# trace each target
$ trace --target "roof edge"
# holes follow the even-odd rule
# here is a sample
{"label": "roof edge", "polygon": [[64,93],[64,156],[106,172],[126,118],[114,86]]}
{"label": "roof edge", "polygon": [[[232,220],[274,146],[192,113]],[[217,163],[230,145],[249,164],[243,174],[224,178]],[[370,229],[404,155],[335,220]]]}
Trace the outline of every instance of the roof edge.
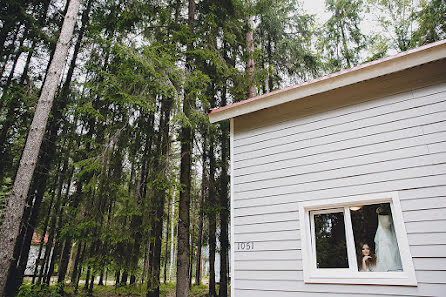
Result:
{"label": "roof edge", "polygon": [[397,72],[441,59],[446,58],[446,40],[444,40],[433,43],[370,62],[348,69],[344,70],[306,82],[251,98],[219,108],[210,110],[208,114],[211,123],[214,123],[278,105],[310,96],[357,83],[362,81]]}

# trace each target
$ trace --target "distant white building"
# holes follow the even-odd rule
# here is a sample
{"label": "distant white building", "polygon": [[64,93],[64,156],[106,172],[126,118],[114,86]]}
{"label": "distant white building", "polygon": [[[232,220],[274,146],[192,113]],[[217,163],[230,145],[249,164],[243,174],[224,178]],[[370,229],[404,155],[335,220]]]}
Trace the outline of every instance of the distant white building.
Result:
{"label": "distant white building", "polygon": [[[220,256],[220,252],[219,254],[220,249],[219,232],[219,228],[217,229],[216,246],[215,261],[214,265],[215,275],[215,279],[216,283],[220,283],[220,265],[221,261]],[[202,266],[203,270],[201,274],[209,276],[210,272],[209,261],[209,246],[207,245],[202,247]],[[231,255],[230,250],[232,249],[229,249],[228,259],[229,263],[229,268],[230,270],[231,260]],[[229,276],[231,276],[230,271],[229,272]],[[229,235],[229,241],[230,239],[230,233]]]}
{"label": "distant white building", "polygon": [[43,259],[45,254],[45,246],[48,240],[48,234],[45,235],[44,240],[44,245],[39,260],[37,259],[38,257],[41,240],[41,235],[37,233],[34,233],[32,239],[31,245],[29,253],[28,260],[25,272],[25,276],[31,276],[33,275],[35,270],[36,264],[40,267],[40,263],[43,263]]}
{"label": "distant white building", "polygon": [[441,41],[307,82],[210,111],[211,122],[231,119],[231,169],[232,297],[351,296],[446,296],[446,41]]}

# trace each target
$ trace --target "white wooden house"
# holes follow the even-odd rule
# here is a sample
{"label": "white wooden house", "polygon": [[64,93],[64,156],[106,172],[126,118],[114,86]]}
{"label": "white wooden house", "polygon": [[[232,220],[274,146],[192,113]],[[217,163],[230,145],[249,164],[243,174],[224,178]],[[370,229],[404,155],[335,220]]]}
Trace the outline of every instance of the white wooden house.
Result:
{"label": "white wooden house", "polygon": [[301,84],[210,111],[211,123],[231,119],[231,254],[232,296],[278,297],[301,296],[446,296],[446,41],[441,41]]}

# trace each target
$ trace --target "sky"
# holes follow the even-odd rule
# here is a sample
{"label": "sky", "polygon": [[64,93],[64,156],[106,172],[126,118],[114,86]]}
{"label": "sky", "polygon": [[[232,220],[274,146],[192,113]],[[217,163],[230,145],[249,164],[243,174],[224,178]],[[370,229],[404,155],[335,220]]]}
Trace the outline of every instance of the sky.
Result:
{"label": "sky", "polygon": [[[325,11],[325,0],[301,0],[304,10],[310,14],[314,14],[316,18],[317,23],[321,24],[326,22],[330,18],[331,14]],[[372,16],[371,14],[366,14],[360,26],[362,32],[366,34],[370,34],[375,31],[376,32],[378,24],[371,20]]]}
{"label": "sky", "polygon": [[326,21],[329,17],[329,13],[325,12],[324,6],[325,0],[302,0],[304,9],[309,13],[311,14],[315,14],[318,21],[322,22]]}

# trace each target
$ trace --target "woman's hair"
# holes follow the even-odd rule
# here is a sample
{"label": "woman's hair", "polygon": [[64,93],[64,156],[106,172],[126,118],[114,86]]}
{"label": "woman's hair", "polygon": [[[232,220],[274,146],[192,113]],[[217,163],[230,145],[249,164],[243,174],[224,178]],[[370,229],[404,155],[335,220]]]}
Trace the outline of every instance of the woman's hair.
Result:
{"label": "woman's hair", "polygon": [[375,254],[371,246],[368,242],[364,241],[363,241],[359,243],[357,255],[358,267],[361,267],[362,263],[362,257],[363,259],[362,250],[364,245],[368,245],[370,250],[370,255],[371,259],[368,260],[369,265],[375,266],[376,265],[376,261],[377,259]]}

